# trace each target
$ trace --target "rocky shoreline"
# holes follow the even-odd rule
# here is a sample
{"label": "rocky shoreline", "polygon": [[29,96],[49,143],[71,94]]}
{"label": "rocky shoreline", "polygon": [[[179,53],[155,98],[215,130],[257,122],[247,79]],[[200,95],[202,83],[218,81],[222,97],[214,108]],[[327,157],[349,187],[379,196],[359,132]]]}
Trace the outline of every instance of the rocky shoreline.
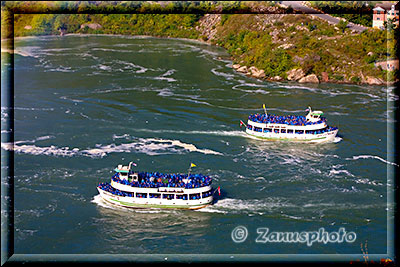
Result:
{"label": "rocky shoreline", "polygon": [[366,77],[361,73],[362,80],[358,83],[347,81],[342,81],[330,80],[327,73],[322,72],[322,76],[320,80],[316,74],[308,74],[307,76],[301,68],[296,68],[286,72],[287,78],[285,79],[279,76],[271,77],[266,77],[264,70],[260,70],[253,66],[249,67],[238,64],[232,64],[232,68],[236,71],[245,75],[251,77],[258,79],[270,81],[289,81],[301,83],[310,83],[314,84],[325,83],[348,84],[356,84],[379,85],[392,85],[397,82],[387,82],[381,79],[375,77],[367,76]]}
{"label": "rocky shoreline", "polygon": [[[232,62],[233,60],[232,68],[236,71],[250,77],[256,78],[261,80],[274,81],[289,81],[301,83],[310,83],[314,84],[325,83],[348,84],[386,85],[392,85],[398,82],[398,81],[387,82],[379,78],[366,75],[366,77],[360,69],[358,81],[354,81],[350,79],[339,80],[335,79],[330,79],[327,72],[322,72],[318,74],[314,73],[305,73],[303,69],[297,67],[286,72],[286,77],[277,76],[271,77],[267,77],[263,69],[261,70],[254,66],[241,65],[235,62],[235,58],[231,57]],[[203,40],[199,39],[199,41],[203,41],[208,44],[212,45],[217,36],[218,32],[217,26],[221,23],[221,14],[207,14],[199,20],[200,25],[195,28],[197,29],[203,37]],[[294,44],[284,43],[277,48],[288,49],[295,46]],[[297,62],[310,59],[306,56],[302,58],[298,56],[293,59]],[[297,30],[303,29],[307,30],[307,28],[303,26],[303,27],[296,26]],[[277,14],[273,15],[274,19],[283,15]],[[319,61],[322,59],[320,58],[310,58],[315,61]],[[277,33],[273,30],[272,34],[274,39]],[[325,39],[334,39],[338,37],[328,37]],[[338,28],[334,27],[337,31]]]}

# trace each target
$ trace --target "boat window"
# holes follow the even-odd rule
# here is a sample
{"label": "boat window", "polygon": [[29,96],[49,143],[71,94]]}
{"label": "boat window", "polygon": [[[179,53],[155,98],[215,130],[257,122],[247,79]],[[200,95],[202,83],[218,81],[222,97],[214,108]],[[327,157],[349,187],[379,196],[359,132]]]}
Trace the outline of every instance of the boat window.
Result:
{"label": "boat window", "polygon": [[295,133],[298,134],[303,134],[304,132],[304,130],[295,130]]}
{"label": "boat window", "polygon": [[188,199],[187,194],[177,194],[176,196],[176,200],[177,199],[187,200]]}
{"label": "boat window", "polygon": [[286,129],[281,129],[281,133],[286,133]]}
{"label": "boat window", "polygon": [[252,130],[253,127],[251,125],[247,125],[247,128],[250,130]]}
{"label": "boat window", "polygon": [[139,198],[147,198],[147,193],[136,193],[136,197]]}
{"label": "boat window", "polygon": [[265,133],[272,132],[272,129],[270,128],[264,128],[264,131]]}
{"label": "boat window", "polygon": [[189,194],[189,199],[192,200],[200,199],[200,193],[195,193],[197,194]]}
{"label": "boat window", "polygon": [[204,198],[208,197],[212,195],[212,190],[208,190],[210,191],[204,192],[202,194],[202,198]]}
{"label": "boat window", "polygon": [[259,127],[254,127],[254,131],[259,132],[261,132],[263,130]]}
{"label": "boat window", "polygon": [[169,200],[174,199],[174,194],[163,194],[163,199],[168,199]]}
{"label": "boat window", "polygon": [[150,193],[149,196],[149,198],[159,198],[157,199],[161,198],[161,194],[157,193]]}
{"label": "boat window", "polygon": [[274,133],[279,133],[279,129],[274,129]]}
{"label": "boat window", "polygon": [[287,131],[288,132],[286,133],[293,134],[293,130],[288,129]]}
{"label": "boat window", "polygon": [[306,130],[305,133],[308,134],[316,134],[317,131],[315,130]]}

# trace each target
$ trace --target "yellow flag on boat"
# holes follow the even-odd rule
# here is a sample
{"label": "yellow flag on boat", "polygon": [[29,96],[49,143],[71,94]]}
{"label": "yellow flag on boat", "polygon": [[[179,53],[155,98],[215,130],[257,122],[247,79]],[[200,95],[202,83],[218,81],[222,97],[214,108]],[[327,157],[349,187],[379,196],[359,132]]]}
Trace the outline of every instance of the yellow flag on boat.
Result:
{"label": "yellow flag on boat", "polygon": [[190,168],[195,167],[196,167],[196,165],[192,163],[191,164]]}
{"label": "yellow flag on boat", "polygon": [[267,116],[267,112],[266,109],[265,104],[263,104],[263,108],[266,116]]}

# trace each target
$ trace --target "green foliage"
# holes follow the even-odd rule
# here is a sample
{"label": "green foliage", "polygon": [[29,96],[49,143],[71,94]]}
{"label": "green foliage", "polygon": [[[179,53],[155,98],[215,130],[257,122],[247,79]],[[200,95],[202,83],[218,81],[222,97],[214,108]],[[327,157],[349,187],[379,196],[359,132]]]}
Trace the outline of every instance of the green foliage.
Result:
{"label": "green foliage", "polygon": [[350,78],[351,82],[356,83],[360,83],[361,82],[361,78],[357,76],[353,76],[352,78],[351,76],[351,80]]}
{"label": "green foliage", "polygon": [[[17,25],[14,30],[16,36],[54,34],[59,34],[59,30],[62,29],[69,33],[77,32],[80,33],[94,33],[142,35],[148,35],[190,38],[198,38],[198,33],[194,28],[199,18],[199,14],[31,14],[23,15],[16,15]],[[97,30],[89,29],[88,27],[81,29],[81,25],[87,23],[98,23],[103,27]],[[31,25],[32,30],[27,30],[23,28],[27,25]]]}
{"label": "green foliage", "polygon": [[340,75],[333,75],[333,78],[338,81],[343,81],[344,80],[344,76],[339,74]]}
{"label": "green foliage", "polygon": [[229,14],[222,14],[221,17],[221,23],[220,21],[221,25],[222,26],[223,26],[225,22],[229,19]]}
{"label": "green foliage", "polygon": [[372,15],[373,3],[369,2],[369,5],[365,5],[366,1],[308,1],[313,7],[318,9],[333,16],[341,17],[351,22],[365,26],[372,27]]}
{"label": "green foliage", "polygon": [[293,65],[291,56],[284,50],[282,49],[275,49],[277,50],[273,51],[272,55],[266,54],[263,56],[267,56],[264,61],[262,65],[264,69],[266,75],[271,77],[276,76],[278,75],[282,77],[286,77],[286,72],[290,70],[294,65]]}
{"label": "green foliage", "polygon": [[347,28],[348,22],[344,20],[339,20],[341,21],[337,24],[337,28],[338,26],[339,30],[343,31],[341,32],[344,33],[346,28]]}

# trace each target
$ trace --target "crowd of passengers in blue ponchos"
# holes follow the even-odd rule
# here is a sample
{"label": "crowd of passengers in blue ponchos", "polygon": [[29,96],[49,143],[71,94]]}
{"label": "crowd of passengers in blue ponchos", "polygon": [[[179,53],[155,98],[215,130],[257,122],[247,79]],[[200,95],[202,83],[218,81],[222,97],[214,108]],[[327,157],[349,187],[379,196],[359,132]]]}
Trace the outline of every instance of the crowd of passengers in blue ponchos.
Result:
{"label": "crowd of passengers in blue ponchos", "polygon": [[261,123],[275,123],[280,124],[295,125],[299,126],[318,124],[324,122],[326,122],[326,118],[322,117],[320,117],[320,121],[314,122],[307,121],[305,116],[296,116],[294,115],[280,116],[272,114],[253,114],[248,117],[248,119],[254,122]]}
{"label": "crowd of passengers in blue ponchos", "polygon": [[182,180],[188,178],[188,174],[165,174],[157,172],[138,172],[138,181],[129,181],[119,178],[119,173],[117,173],[112,176],[112,180],[125,185],[129,185],[133,187],[151,188],[166,187],[176,187],[193,188],[197,188],[211,185],[212,181],[211,177],[200,174],[190,174],[187,184]]}
{"label": "crowd of passengers in blue ponchos", "polygon": [[[110,185],[110,183],[105,182],[99,184],[100,189],[101,189],[115,195],[126,197],[134,197],[134,193],[132,192],[126,192],[116,189]],[[198,193],[196,194],[191,194],[189,195],[189,199],[193,200],[200,199],[200,194]],[[212,195],[212,191],[206,191],[208,192],[203,192],[202,195],[203,198],[208,197]],[[145,193],[136,193],[136,197],[141,198],[147,198],[147,194]],[[177,199],[187,200],[187,196],[188,195],[185,194],[181,195],[176,195]],[[160,198],[161,194],[149,194],[149,198]],[[164,198],[170,199],[174,199],[172,194],[164,194]]]}

